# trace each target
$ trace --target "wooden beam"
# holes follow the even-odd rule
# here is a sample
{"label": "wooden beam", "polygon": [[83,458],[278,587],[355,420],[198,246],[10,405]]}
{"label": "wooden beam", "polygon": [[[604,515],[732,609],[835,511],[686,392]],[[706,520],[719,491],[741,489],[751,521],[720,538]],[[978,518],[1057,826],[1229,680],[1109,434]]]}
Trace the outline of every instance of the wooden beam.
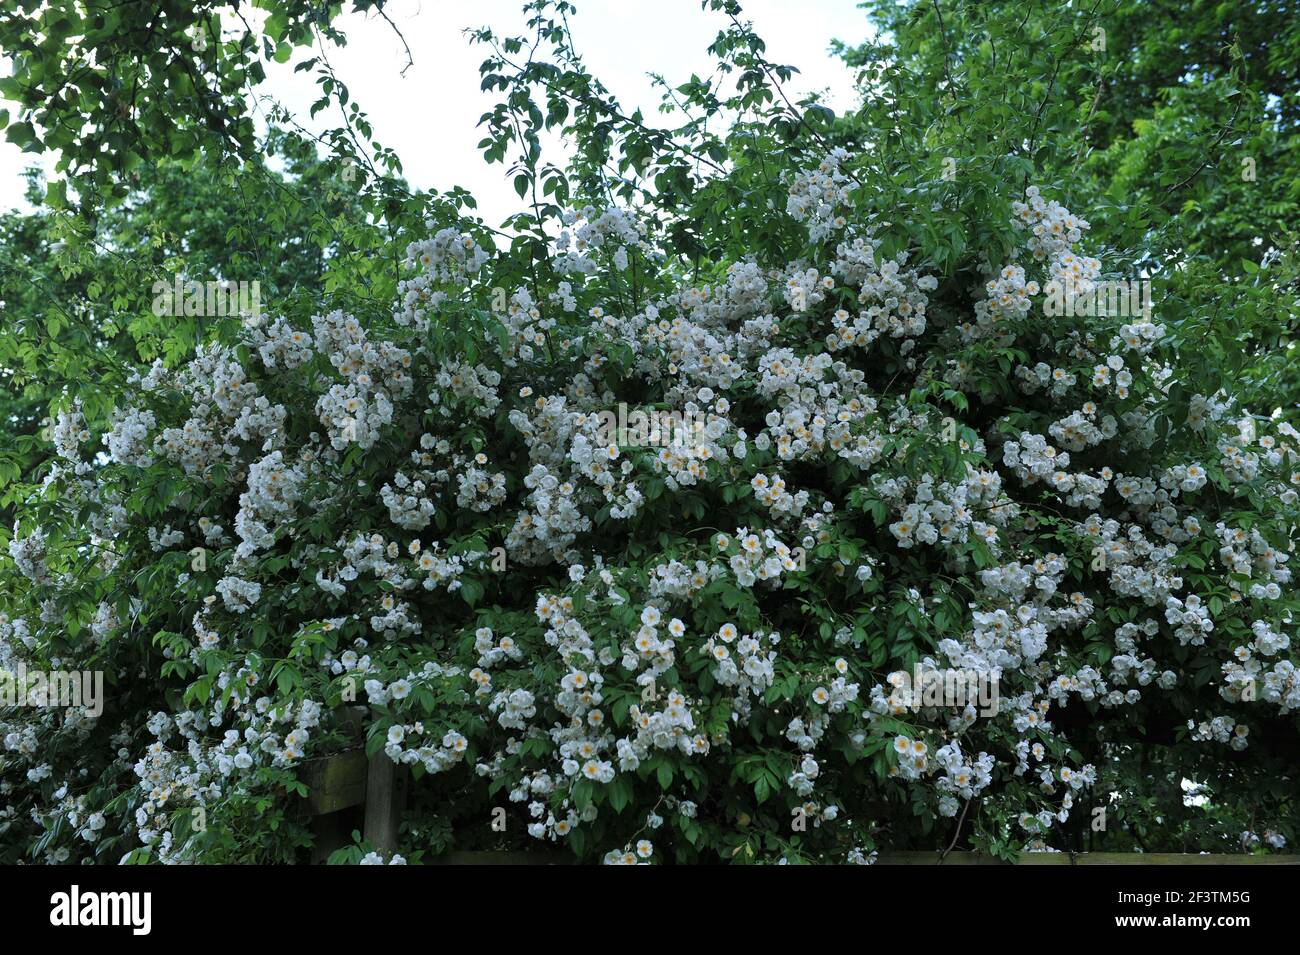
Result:
{"label": "wooden beam", "polygon": [[308,810],[313,815],[324,815],[362,804],[367,800],[367,772],[368,762],[364,750],[356,749],[332,756],[309,761],[303,768],[302,780],[308,788]]}

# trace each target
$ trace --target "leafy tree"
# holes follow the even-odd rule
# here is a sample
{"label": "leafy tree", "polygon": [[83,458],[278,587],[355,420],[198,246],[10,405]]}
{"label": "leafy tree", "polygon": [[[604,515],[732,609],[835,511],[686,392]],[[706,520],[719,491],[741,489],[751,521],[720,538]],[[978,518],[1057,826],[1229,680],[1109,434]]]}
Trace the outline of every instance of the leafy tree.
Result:
{"label": "leafy tree", "polygon": [[[204,0],[197,2],[118,3],[107,0],[15,0],[0,10],[0,49],[13,60],[13,74],[0,82],[0,93],[21,108],[16,120],[0,112],[9,140],[29,152],[58,151],[60,168],[91,184],[82,200],[125,197],[131,176],[143,165],[165,159],[185,161],[207,154],[229,154],[251,162],[259,156],[250,103],[252,89],[264,80],[266,62],[287,63],[295,48],[322,38],[344,44],[347,38],[330,26],[345,5],[269,0],[232,5]],[[334,101],[347,105],[347,90],[318,57],[299,64],[298,69],[319,70],[323,105]],[[350,10],[386,16],[382,0],[353,0]],[[369,130],[364,118],[354,107],[351,117],[363,133]],[[62,196],[63,182],[51,184],[56,198]]]}

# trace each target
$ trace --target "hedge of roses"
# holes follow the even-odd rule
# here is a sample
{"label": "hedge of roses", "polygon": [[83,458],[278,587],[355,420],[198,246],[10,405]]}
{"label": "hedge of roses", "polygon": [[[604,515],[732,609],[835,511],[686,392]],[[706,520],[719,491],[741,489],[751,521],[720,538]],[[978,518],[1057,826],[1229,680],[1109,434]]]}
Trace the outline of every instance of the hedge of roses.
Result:
{"label": "hedge of roses", "polygon": [[[878,849],[967,845],[999,854],[1070,847],[1066,827],[1091,824],[1096,806],[1122,815],[1133,745],[1150,736],[1204,749],[1229,777],[1249,780],[1251,747],[1272,735],[1294,737],[1300,698],[1290,627],[1300,436],[1286,421],[1186,382],[1155,314],[1046,317],[1047,288],[1100,281],[1104,267],[1087,249],[1088,222],[1032,188],[1010,201],[1016,248],[963,252],[978,280],[939,271],[881,238],[898,209],[864,212],[851,153],[833,150],[787,175],[788,206],[770,215],[806,229],[803,253],[792,262],[743,257],[699,271],[631,209],[587,207],[569,213],[541,269],[506,287],[499,277],[521,274],[471,225],[437,228],[405,250],[407,271],[391,314],[249,318],[236,341],[204,345],[184,366],[142,368],[102,434],[70,403],[49,430],[58,461],[26,496],[1,569],[0,666],[105,671],[106,709],[21,707],[0,710],[0,859],[194,862],[292,859],[312,841],[303,803],[303,764],[346,746],[345,707],[365,706],[368,746],[410,769],[414,786],[398,853],[413,861],[447,848],[540,847],[602,861],[872,861]],[[915,668],[972,670],[998,682],[997,713],[966,706],[909,706],[903,677]],[[1285,787],[1225,826],[1213,847],[1285,846],[1294,833]],[[641,443],[609,438],[620,403],[627,412],[672,411],[703,426]]]}

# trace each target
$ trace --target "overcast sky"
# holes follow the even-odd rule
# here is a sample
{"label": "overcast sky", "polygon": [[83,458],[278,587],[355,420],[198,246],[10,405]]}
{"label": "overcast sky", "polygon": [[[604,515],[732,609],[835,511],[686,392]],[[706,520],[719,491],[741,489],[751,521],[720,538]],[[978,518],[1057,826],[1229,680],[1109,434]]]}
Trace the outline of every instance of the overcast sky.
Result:
{"label": "overcast sky", "polygon": [[[476,127],[480,116],[492,106],[495,97],[478,91],[478,66],[486,57],[486,47],[471,46],[463,30],[486,25],[501,35],[525,32],[520,0],[391,0],[385,7],[411,48],[415,64],[402,74],[406,60],[400,41],[382,18],[348,14],[336,22],[349,41],[346,47],[326,50],[333,67],[373,123],[376,138],[400,156],[408,182],[423,190],[465,186],[479,199],[479,212],[493,226],[515,210],[518,202],[501,165],[486,166],[476,145],[483,135]],[[711,67],[707,47],[727,21],[723,15],[702,10],[699,0],[577,0],[578,15],[571,20],[576,44],[588,67],[630,109],[640,107],[652,119],[661,99],[647,75],[652,70],[678,86],[695,72],[705,76]],[[858,43],[868,34],[865,16],[848,0],[744,0],[744,13],[768,44],[767,59],[800,67],[788,93],[828,92],[827,104],[838,111],[853,105],[852,72],[827,52],[832,38]],[[303,126],[317,133],[339,124],[337,107],[309,117],[317,91],[311,72],[293,73],[293,65],[314,54],[300,47],[287,65],[268,64],[268,79],[258,91],[286,105]],[[21,170],[34,160],[6,141],[0,141],[0,208],[23,207]]]}

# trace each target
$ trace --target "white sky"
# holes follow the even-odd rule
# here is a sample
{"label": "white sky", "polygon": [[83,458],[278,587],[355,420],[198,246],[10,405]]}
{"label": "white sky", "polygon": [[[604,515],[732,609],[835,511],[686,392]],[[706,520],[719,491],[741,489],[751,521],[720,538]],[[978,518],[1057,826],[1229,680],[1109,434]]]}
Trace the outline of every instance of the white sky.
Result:
{"label": "white sky", "polygon": [[[399,39],[382,19],[347,13],[337,22],[349,45],[326,50],[335,71],[372,122],[376,139],[401,157],[407,181],[422,189],[468,188],[479,201],[478,213],[492,226],[519,208],[502,164],[486,165],[476,147],[483,135],[477,119],[495,103],[495,95],[479,91],[478,65],[487,57],[487,47],[471,45],[462,30],[488,25],[500,36],[526,32],[520,0],[391,0],[385,8],[411,48],[415,64],[402,75],[405,58]],[[657,117],[660,96],[647,75],[652,70],[678,86],[694,72],[706,77],[712,63],[706,49],[727,21],[723,15],[702,10],[699,0],[577,0],[578,14],[570,20],[577,47],[590,71],[614,93],[628,111],[640,106],[650,123],[676,124],[679,120]],[[826,91],[826,104],[840,112],[853,105],[852,72],[827,52],[832,38],[857,43],[868,35],[866,19],[853,0],[745,0],[744,13],[767,43],[767,59],[800,68],[787,91],[793,99],[808,91]],[[284,104],[304,127],[318,133],[340,124],[336,106],[310,118],[310,107],[319,94],[311,71],[294,74],[292,66],[315,53],[299,47],[288,65],[267,64],[268,78],[258,91]],[[36,159],[0,138],[0,208],[24,207],[20,171]],[[46,170],[53,169],[52,159],[43,159]]]}

